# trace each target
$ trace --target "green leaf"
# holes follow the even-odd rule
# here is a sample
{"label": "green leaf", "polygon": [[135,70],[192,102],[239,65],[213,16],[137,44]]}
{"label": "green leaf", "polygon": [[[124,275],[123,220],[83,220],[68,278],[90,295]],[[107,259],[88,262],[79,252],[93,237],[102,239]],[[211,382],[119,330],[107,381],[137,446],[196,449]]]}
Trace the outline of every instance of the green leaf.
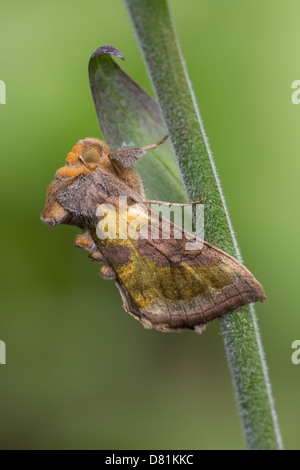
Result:
{"label": "green leaf", "polygon": [[[158,104],[117,65],[110,55],[114,55],[124,61],[123,55],[115,48],[107,45],[98,48],[92,55],[89,62],[89,75],[92,94],[100,126],[105,140],[113,151],[126,147],[139,146],[144,146],[155,143],[167,134],[165,123]],[[177,165],[176,158],[170,141],[166,141],[163,145],[152,151],[148,151],[136,167],[143,180],[146,197],[162,200],[176,202],[186,202],[186,196]]]}

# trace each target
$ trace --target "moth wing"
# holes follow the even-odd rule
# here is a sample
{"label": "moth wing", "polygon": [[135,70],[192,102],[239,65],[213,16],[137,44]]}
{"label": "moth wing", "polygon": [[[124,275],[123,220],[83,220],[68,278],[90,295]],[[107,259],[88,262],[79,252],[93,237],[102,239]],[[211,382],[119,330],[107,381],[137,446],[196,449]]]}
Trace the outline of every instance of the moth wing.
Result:
{"label": "moth wing", "polygon": [[126,184],[118,180],[115,176],[101,169],[97,169],[92,172],[84,174],[73,181],[67,183],[64,191],[57,195],[57,199],[62,206],[70,212],[70,218],[74,218],[74,224],[80,226],[80,218],[89,220],[89,224],[96,226],[98,219],[96,215],[98,206],[102,204],[111,204],[117,207],[119,194],[126,194],[127,188]]}
{"label": "moth wing", "polygon": [[[182,239],[151,239],[149,231],[136,239],[132,238],[102,241],[101,251],[107,262],[117,275],[115,280],[123,299],[125,309],[142,322],[145,327],[157,329],[163,331],[177,331],[186,328],[199,329],[212,319],[219,317],[244,305],[252,302],[265,300],[265,295],[261,286],[248,269],[234,258],[205,241],[197,240],[203,249],[193,250],[187,250],[187,242],[191,242],[184,231],[170,222],[171,228],[171,238],[179,229],[182,233]],[[144,221],[149,221],[149,212],[144,217]]]}

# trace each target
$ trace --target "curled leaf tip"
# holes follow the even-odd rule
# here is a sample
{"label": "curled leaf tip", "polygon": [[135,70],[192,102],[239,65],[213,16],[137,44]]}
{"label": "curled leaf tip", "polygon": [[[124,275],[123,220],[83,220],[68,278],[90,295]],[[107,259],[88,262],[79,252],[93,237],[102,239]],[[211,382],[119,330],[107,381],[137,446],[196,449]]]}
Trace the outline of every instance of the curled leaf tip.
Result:
{"label": "curled leaf tip", "polygon": [[114,55],[121,59],[121,60],[125,61],[125,59],[121,52],[119,50],[114,47],[110,45],[104,45],[102,46],[101,46],[94,51],[90,58],[90,61],[94,58],[99,55],[106,54]]}

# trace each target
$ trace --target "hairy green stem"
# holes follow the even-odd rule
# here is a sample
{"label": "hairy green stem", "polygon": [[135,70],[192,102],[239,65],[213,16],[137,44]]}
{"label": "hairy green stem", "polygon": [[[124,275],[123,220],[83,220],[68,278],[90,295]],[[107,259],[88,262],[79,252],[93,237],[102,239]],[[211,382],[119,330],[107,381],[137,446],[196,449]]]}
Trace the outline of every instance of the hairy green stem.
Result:
{"label": "hairy green stem", "polygon": [[[193,201],[205,197],[205,239],[238,259],[242,261],[241,257],[231,224],[212,156],[178,43],[166,0],[125,0],[161,108],[177,158],[182,177],[189,199]],[[268,374],[253,306],[248,305],[221,319],[221,327],[243,427],[248,448],[269,450],[282,448],[282,442],[273,401]]]}

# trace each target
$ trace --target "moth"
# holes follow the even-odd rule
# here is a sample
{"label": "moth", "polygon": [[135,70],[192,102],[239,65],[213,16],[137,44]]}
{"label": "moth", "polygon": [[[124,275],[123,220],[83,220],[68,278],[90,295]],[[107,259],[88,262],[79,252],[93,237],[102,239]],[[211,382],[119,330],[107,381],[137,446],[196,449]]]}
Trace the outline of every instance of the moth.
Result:
{"label": "moth", "polygon": [[[170,239],[154,238],[150,236],[121,237],[119,227],[113,237],[105,237],[99,237],[99,223],[107,213],[102,211],[100,216],[98,209],[104,205],[111,207],[120,216],[119,200],[126,197],[127,205],[127,216],[136,204],[143,204],[146,208],[144,220],[151,218],[150,201],[146,200],[142,180],[133,166],[148,150],[154,149],[166,140],[167,136],[155,144],[137,148],[126,148],[113,153],[104,142],[94,138],[86,138],[78,142],[67,156],[66,164],[56,172],[55,178],[48,187],[46,203],[41,217],[42,221],[52,227],[62,224],[74,225],[82,229],[82,233],[75,239],[74,245],[88,251],[90,259],[103,265],[100,270],[100,275],[105,279],[113,279],[120,292],[125,310],[142,323],[144,327],[164,331],[181,331],[189,328],[201,333],[208,322],[251,302],[262,301],[266,298],[262,287],[246,267],[226,253],[202,240],[202,249],[186,250],[187,234],[171,221]],[[119,219],[119,225],[123,222],[129,226],[129,219]],[[177,238],[173,235],[181,230],[182,238]],[[160,224],[162,220],[161,216],[155,224]],[[162,228],[158,227],[159,234]]]}

